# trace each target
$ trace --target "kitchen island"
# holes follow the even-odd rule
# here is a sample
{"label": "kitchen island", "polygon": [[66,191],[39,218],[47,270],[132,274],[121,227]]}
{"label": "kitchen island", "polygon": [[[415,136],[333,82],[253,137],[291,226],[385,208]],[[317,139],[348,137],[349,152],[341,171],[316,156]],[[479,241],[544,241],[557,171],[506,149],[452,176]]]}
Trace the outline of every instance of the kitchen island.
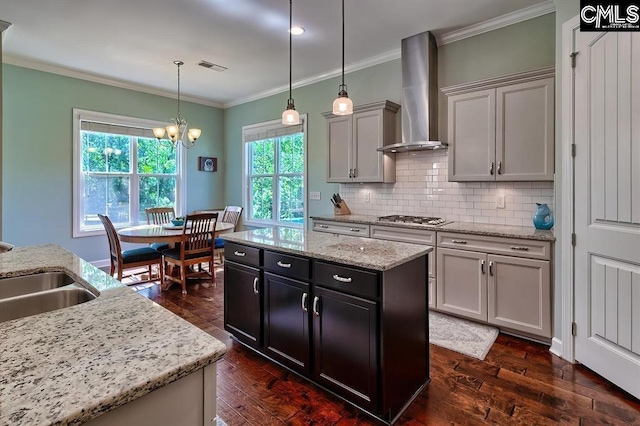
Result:
{"label": "kitchen island", "polygon": [[209,424],[215,417],[215,364],[226,352],[226,345],[132,290],[84,260],[56,245],[17,248],[0,256],[0,279],[49,272],[64,272],[98,296],[93,300],[70,307],[0,323],[0,425],[96,425]]}
{"label": "kitchen island", "polygon": [[433,248],[420,245],[310,232],[299,229],[273,227],[222,235],[225,240],[225,327],[238,341],[342,398],[387,424],[392,424],[429,381],[428,319],[427,310],[427,255]]}

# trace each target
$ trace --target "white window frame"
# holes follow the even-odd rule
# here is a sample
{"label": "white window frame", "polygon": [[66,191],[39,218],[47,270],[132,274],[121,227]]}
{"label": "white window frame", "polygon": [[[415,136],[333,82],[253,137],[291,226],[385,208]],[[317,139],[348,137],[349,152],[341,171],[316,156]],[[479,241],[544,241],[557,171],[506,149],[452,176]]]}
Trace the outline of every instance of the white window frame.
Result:
{"label": "white window frame", "polygon": [[[303,212],[304,222],[301,224],[296,224],[274,220],[251,220],[250,184],[248,170],[249,170],[248,143],[254,141],[246,141],[245,135],[278,128],[286,126],[282,124],[281,119],[244,126],[242,128],[242,148],[243,170],[243,179],[242,183],[243,193],[243,208],[247,213],[244,225],[255,227],[274,226],[280,226],[296,228],[302,228],[306,227],[308,218],[308,181],[307,183],[308,170],[307,163],[308,151],[307,114],[300,114],[302,125],[304,157],[303,185],[304,187],[303,196]],[[276,195],[274,198],[274,205],[278,205],[280,198]],[[278,161],[277,154],[275,160]]]}
{"label": "white window frame", "polygon": [[[158,121],[73,108],[73,185],[72,189],[73,197],[73,238],[77,238],[93,236],[104,235],[105,231],[101,225],[92,229],[81,229],[83,213],[82,195],[84,190],[81,165],[82,153],[81,121],[91,121],[131,127],[150,129],[157,127],[164,127],[168,123]],[[176,163],[178,167],[178,172],[176,178],[176,204],[175,209],[177,215],[182,215],[186,205],[187,155],[184,148],[178,143],[176,158]],[[116,228],[122,228],[139,224],[138,215],[131,215],[131,223],[116,225]],[[137,151],[132,148],[131,157],[132,167],[137,167]],[[138,200],[130,198],[130,210],[137,211]],[[137,173],[133,173],[129,186],[137,185]]]}

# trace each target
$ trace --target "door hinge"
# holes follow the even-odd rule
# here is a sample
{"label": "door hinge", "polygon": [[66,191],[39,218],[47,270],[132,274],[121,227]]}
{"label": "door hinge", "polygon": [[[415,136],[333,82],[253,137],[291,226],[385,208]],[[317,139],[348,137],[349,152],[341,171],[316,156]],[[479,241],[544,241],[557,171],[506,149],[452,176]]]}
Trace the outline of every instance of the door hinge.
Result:
{"label": "door hinge", "polygon": [[574,143],[575,144],[571,144],[571,153],[572,157],[575,157],[576,155],[576,144]]}
{"label": "door hinge", "polygon": [[572,246],[576,247],[576,235],[577,234],[573,233],[571,235],[571,242]]}
{"label": "door hinge", "polygon": [[571,62],[572,69],[576,67],[576,58],[579,53],[579,51],[578,51],[570,54]]}
{"label": "door hinge", "polygon": [[571,332],[572,336],[577,336],[577,324],[574,322],[572,322],[571,328]]}

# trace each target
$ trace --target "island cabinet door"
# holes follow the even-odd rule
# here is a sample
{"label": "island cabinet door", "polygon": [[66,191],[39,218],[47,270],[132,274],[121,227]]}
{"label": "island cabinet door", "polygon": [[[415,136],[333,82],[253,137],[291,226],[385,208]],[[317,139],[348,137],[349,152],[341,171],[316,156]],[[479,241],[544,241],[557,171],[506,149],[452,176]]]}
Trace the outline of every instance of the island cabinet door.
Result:
{"label": "island cabinet door", "polygon": [[258,348],[262,345],[261,332],[261,302],[262,284],[260,278],[260,269],[239,265],[227,260],[224,265],[225,282],[224,301],[224,317],[225,329],[246,344]]}
{"label": "island cabinet door", "polygon": [[377,326],[378,304],[375,302],[316,286],[312,304],[314,357],[314,378],[317,382],[358,405],[375,413],[378,409],[378,330]]}
{"label": "island cabinet door", "polygon": [[298,372],[305,375],[309,374],[310,345],[309,332],[309,309],[311,302],[309,284],[268,273],[264,273],[264,324],[265,350],[269,356]]}

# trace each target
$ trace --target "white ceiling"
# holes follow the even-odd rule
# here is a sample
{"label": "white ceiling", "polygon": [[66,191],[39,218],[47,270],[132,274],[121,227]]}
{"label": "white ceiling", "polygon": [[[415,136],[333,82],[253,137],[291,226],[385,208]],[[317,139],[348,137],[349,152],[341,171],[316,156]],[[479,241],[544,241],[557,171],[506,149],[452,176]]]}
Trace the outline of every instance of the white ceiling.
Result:
{"label": "white ceiling", "polygon": [[[4,36],[4,62],[23,64],[36,62],[43,66],[52,66],[144,88],[150,91],[169,94],[176,92],[176,68],[172,61],[178,59],[186,63],[181,69],[181,91],[184,96],[211,104],[230,105],[288,85],[288,41],[289,1],[282,0],[0,0],[0,19],[12,23]],[[428,30],[438,35],[549,1],[534,0],[345,0],[345,59],[347,67],[378,57],[388,57],[399,49],[401,39]],[[293,0],[293,23],[305,27],[305,34],[293,37],[293,81],[298,82],[322,75],[330,75],[341,68],[341,0]],[[218,72],[196,66],[201,59],[228,67],[228,71]]]}

